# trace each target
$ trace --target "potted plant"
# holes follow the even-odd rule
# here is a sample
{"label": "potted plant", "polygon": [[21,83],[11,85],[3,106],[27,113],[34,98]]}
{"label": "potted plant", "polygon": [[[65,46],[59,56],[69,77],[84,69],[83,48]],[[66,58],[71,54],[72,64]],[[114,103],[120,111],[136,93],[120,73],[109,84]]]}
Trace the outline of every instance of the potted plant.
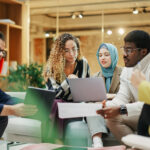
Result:
{"label": "potted plant", "polygon": [[45,84],[42,74],[43,66],[36,63],[32,64],[28,65],[30,66],[24,65],[18,65],[16,70],[15,70],[12,68],[9,69],[9,74],[7,78],[8,84],[6,85],[8,85],[6,90],[9,91],[26,91],[26,90],[28,86],[32,86],[41,88],[45,88]]}

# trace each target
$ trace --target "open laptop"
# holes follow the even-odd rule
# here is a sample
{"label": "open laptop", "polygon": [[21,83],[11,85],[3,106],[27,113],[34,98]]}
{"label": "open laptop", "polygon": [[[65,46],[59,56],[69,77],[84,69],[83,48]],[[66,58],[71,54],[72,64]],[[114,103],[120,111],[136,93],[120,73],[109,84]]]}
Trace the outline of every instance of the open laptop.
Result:
{"label": "open laptop", "polygon": [[107,99],[106,95],[106,91],[103,79],[102,77],[96,77],[92,78],[80,78],[68,79],[70,87],[71,92],[73,99],[74,102],[85,102],[100,101],[104,101],[102,100]]}
{"label": "open laptop", "polygon": [[36,120],[41,120],[41,121],[46,119],[48,116],[49,118],[49,116],[53,102],[55,98],[55,91],[43,89],[42,88],[28,87],[26,94],[25,101],[24,103],[27,104],[36,105],[38,109],[38,111],[35,115],[27,117],[27,118],[38,119]]}

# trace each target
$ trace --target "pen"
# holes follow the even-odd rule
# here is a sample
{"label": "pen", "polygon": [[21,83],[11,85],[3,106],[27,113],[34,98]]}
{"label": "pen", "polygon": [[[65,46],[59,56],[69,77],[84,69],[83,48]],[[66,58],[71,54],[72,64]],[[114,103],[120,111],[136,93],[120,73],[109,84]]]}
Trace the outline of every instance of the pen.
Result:
{"label": "pen", "polygon": [[102,103],[102,108],[105,108],[106,106],[106,100],[103,100]]}

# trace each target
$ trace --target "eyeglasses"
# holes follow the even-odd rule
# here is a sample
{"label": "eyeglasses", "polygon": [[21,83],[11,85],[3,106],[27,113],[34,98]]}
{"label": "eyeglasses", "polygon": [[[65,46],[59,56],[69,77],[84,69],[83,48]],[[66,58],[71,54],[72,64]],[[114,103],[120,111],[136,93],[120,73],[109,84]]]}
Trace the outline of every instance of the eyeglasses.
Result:
{"label": "eyeglasses", "polygon": [[141,50],[141,48],[136,48],[126,47],[128,48],[124,47],[122,47],[120,48],[123,53],[124,55],[124,53],[128,55],[129,55],[135,51],[136,50]]}
{"label": "eyeglasses", "polygon": [[66,54],[67,53],[72,53],[70,52],[75,53],[77,52],[77,48],[72,48],[74,49],[66,49],[64,50]]}
{"label": "eyeglasses", "polygon": [[7,56],[7,52],[5,50],[1,50],[0,48],[0,52],[2,52],[3,56],[1,57],[5,58]]}

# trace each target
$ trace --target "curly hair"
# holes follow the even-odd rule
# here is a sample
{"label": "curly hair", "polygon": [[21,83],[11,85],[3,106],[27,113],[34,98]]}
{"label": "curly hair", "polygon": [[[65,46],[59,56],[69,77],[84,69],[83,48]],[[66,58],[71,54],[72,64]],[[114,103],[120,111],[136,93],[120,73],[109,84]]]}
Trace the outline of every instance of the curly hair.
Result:
{"label": "curly hair", "polygon": [[65,50],[64,52],[65,47],[65,43],[69,40],[73,40],[76,44],[78,51],[77,61],[78,60],[80,60],[81,56],[79,42],[76,37],[75,37],[72,35],[68,33],[63,33],[65,34],[60,35],[55,41],[54,45],[50,53],[50,55],[46,64],[44,68],[43,74],[44,76],[44,80],[45,78],[46,82],[49,77],[53,77],[58,83],[61,83],[65,78],[64,68],[65,66],[65,56],[64,58]]}

